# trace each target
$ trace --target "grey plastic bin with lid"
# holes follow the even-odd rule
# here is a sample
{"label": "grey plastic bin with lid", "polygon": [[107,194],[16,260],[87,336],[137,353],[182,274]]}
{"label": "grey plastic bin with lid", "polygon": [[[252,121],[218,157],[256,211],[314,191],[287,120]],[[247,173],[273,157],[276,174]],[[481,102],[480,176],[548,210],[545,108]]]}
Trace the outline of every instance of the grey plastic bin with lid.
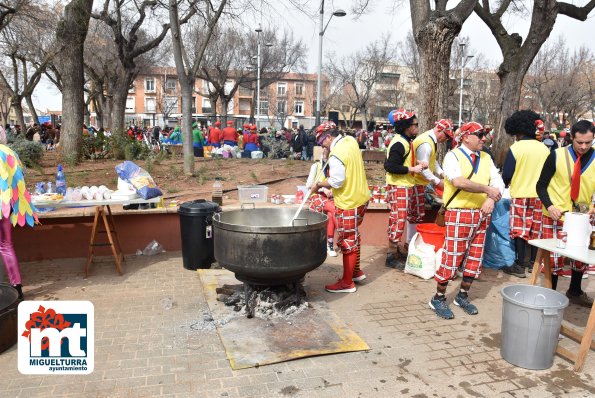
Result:
{"label": "grey plastic bin with lid", "polygon": [[558,341],[560,328],[563,317],[564,310],[568,305],[569,301],[566,296],[548,288],[529,285],[512,285],[502,288],[501,293],[503,298],[501,355],[509,363],[527,369],[547,369],[552,366]]}
{"label": "grey plastic bin with lid", "polygon": [[183,263],[184,269],[195,270],[199,268],[204,269],[209,269],[214,261],[215,263],[214,252],[212,218],[213,214],[222,210],[217,203],[212,202],[202,199],[183,203],[179,206],[178,211],[180,218],[180,224],[182,247]]}

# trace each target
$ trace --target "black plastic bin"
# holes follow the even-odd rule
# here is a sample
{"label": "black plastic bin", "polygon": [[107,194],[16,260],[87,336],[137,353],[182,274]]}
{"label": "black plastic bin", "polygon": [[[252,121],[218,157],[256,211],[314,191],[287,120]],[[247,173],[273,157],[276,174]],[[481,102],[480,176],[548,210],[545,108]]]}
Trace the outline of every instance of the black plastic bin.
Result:
{"label": "black plastic bin", "polygon": [[0,283],[0,353],[5,351],[17,343],[17,338],[18,330],[17,321],[18,315],[17,311],[19,302],[17,290],[8,284]]}
{"label": "black plastic bin", "polygon": [[182,245],[183,265],[185,269],[194,270],[199,268],[204,269],[209,269],[214,261],[215,263],[214,252],[212,218],[215,212],[222,211],[217,203],[212,202],[202,199],[183,203],[179,206],[178,213],[180,216],[180,221]]}

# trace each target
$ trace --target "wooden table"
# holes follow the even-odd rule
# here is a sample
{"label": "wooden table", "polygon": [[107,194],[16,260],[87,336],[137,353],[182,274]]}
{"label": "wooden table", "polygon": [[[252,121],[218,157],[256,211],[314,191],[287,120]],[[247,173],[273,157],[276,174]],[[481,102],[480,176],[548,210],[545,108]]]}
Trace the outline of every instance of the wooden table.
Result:
{"label": "wooden table", "polygon": [[[122,263],[124,258],[110,206],[115,205],[148,204],[158,203],[163,199],[159,197],[151,199],[147,200],[141,198],[133,199],[88,200],[74,201],[64,201],[56,203],[40,202],[33,200],[33,204],[38,208],[57,208],[80,207],[86,207],[95,206],[95,212],[89,246],[88,254],[84,270],[85,274],[85,278],[88,277],[91,264],[95,255],[94,250],[95,247],[110,247],[115,260],[116,269],[119,275],[123,275]],[[104,233],[107,235],[107,242],[98,242],[97,236]]]}
{"label": "wooden table", "polygon": [[[539,239],[535,240],[529,240],[529,244],[538,248],[537,254],[530,280],[530,284],[536,285],[542,261],[544,266],[544,283],[545,287],[552,288],[550,253],[556,253],[562,256],[582,262],[586,264],[595,264],[595,251],[587,248],[568,247],[565,249],[560,249],[556,247],[556,239]],[[578,342],[580,345],[578,352],[573,352],[565,348],[558,346],[556,350],[558,354],[574,363],[574,368],[577,372],[582,370],[588,353],[590,349],[595,349],[595,343],[593,340],[593,334],[595,330],[595,303],[591,309],[590,314],[583,334],[575,327],[567,322],[563,321],[560,332],[566,336]]]}

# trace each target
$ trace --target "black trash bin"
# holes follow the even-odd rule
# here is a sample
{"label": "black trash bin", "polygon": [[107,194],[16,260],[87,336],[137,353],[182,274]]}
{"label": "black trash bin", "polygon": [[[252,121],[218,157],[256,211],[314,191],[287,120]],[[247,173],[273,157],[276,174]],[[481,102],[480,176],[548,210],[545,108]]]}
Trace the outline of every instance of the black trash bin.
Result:
{"label": "black trash bin", "polygon": [[180,216],[180,221],[182,245],[183,263],[184,268],[191,270],[202,269],[209,269],[215,260],[214,252],[212,218],[213,214],[221,210],[217,203],[212,202],[202,199],[183,203],[179,206],[178,213]]}
{"label": "black trash bin", "polygon": [[17,343],[17,338],[18,330],[17,321],[18,315],[17,311],[19,302],[17,290],[8,284],[0,283],[0,353],[5,351]]}

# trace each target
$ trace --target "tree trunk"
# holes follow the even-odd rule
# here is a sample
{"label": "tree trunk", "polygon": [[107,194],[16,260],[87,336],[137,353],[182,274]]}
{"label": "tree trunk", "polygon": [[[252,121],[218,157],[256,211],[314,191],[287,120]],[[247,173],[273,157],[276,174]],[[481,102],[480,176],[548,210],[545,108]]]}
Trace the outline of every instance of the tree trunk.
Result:
{"label": "tree trunk", "polygon": [[425,131],[433,127],[435,121],[445,116],[447,107],[451,48],[454,40],[462,27],[443,17],[431,20],[415,34],[415,39],[418,46],[421,73],[420,86],[420,107],[418,115],[418,121],[420,125],[420,131]]}
{"label": "tree trunk", "polygon": [[22,104],[22,98],[18,97],[13,97],[12,100],[12,106],[15,112],[17,122],[21,127],[23,133],[26,132],[26,125],[25,125],[23,109]]}
{"label": "tree trunk", "polygon": [[367,131],[368,122],[367,117],[367,108],[364,106],[361,111],[362,111],[362,129],[363,131]]}
{"label": "tree trunk", "polygon": [[63,120],[60,139],[60,149],[65,159],[76,163],[80,158],[82,143],[82,130],[84,106],[84,78],[83,55],[84,43],[87,33],[93,0],[72,0],[64,9],[64,17],[59,21],[56,34],[61,50],[58,60],[59,69],[62,76],[62,100]]}
{"label": "tree trunk", "polygon": [[33,122],[39,124],[39,119],[35,108],[33,103],[31,95],[27,95],[25,98],[28,107],[31,115],[32,117]]}
{"label": "tree trunk", "polygon": [[113,134],[125,134],[125,114],[126,104],[128,93],[128,86],[124,86],[123,89],[121,84],[119,87],[115,87],[113,94],[113,100],[111,116],[111,128]]}
{"label": "tree trunk", "polygon": [[[182,96],[182,111],[183,117],[182,122],[184,165],[184,174],[190,176],[194,175],[194,159],[193,146],[192,123],[192,96],[194,83],[194,79],[189,77],[186,79],[182,78],[178,80],[180,81]],[[187,80],[184,83],[183,80]]]}

